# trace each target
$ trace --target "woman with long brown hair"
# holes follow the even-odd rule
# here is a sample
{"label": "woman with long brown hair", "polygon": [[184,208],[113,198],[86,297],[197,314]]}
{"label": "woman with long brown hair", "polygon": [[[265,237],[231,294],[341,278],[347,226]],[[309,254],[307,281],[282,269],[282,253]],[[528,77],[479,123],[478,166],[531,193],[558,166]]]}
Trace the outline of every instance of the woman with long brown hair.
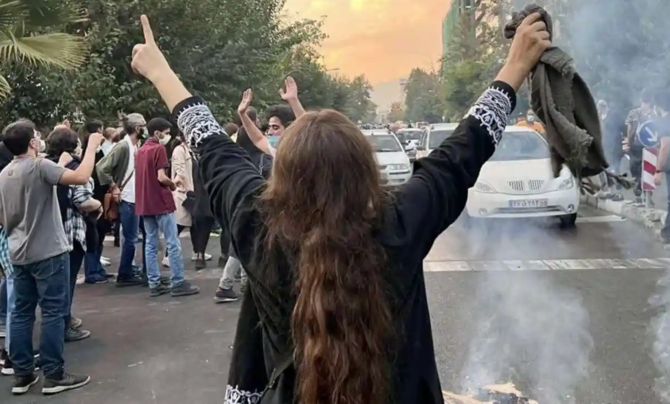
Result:
{"label": "woman with long brown hair", "polygon": [[271,175],[267,183],[250,160],[249,155],[228,137],[200,98],[191,96],[172,70],[155,43],[147,18],[141,17],[146,41],[134,47],[132,67],[154,84],[192,146],[198,147],[205,181],[213,213],[220,222],[229,223],[233,245],[249,275],[249,286],[242,303],[225,403],[342,404],[443,403],[435,359],[422,264],[435,239],[459,216],[465,205],[469,188],[474,185],[482,166],[494,152],[516,102],[516,92],[551,40],[539,15],[531,15],[517,30],[507,62],[494,81],[473,106],[454,133],[428,156],[418,161],[412,179],[393,194],[382,189],[372,148],[354,123],[336,111],[306,112],[284,132]]}

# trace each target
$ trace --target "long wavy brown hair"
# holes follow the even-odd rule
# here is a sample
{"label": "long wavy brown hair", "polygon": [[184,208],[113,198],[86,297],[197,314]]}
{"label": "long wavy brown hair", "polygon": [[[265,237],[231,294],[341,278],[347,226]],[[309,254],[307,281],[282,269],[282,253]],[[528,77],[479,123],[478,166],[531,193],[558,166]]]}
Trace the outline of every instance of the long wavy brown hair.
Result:
{"label": "long wavy brown hair", "polygon": [[297,403],[305,404],[385,404],[390,397],[389,344],[393,332],[391,311],[382,275],[386,262],[384,251],[373,235],[379,226],[386,195],[381,186],[377,164],[370,144],[356,126],[341,113],[330,110],[304,114],[283,133],[270,179],[261,199],[268,232],[266,241],[270,247],[279,245],[287,250],[297,248],[294,282],[296,300],[291,319],[292,336],[295,347]]}

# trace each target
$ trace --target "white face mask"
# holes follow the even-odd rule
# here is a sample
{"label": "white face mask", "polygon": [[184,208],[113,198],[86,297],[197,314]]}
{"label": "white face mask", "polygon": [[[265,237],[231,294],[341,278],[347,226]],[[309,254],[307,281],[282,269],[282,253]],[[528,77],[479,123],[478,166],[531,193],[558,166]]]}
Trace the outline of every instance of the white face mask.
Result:
{"label": "white face mask", "polygon": [[170,141],[171,137],[171,135],[166,135],[161,139],[159,139],[159,143],[163,145],[165,145]]}

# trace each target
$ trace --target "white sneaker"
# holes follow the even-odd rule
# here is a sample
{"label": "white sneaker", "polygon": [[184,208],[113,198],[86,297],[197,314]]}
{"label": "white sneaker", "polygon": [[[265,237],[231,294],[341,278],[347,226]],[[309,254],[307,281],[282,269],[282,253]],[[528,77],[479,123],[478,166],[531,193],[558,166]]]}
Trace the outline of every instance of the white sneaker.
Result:
{"label": "white sneaker", "polygon": [[169,259],[168,257],[164,257],[162,260],[162,265],[165,267],[169,268],[170,266]]}
{"label": "white sneaker", "polygon": [[[205,261],[209,261],[212,260],[212,255],[210,254],[204,253]],[[197,259],[197,254],[193,254],[191,258],[191,261],[196,261]]]}
{"label": "white sneaker", "polygon": [[101,265],[104,266],[109,266],[111,265],[111,261],[108,259],[110,258],[102,257],[101,256],[100,261]]}

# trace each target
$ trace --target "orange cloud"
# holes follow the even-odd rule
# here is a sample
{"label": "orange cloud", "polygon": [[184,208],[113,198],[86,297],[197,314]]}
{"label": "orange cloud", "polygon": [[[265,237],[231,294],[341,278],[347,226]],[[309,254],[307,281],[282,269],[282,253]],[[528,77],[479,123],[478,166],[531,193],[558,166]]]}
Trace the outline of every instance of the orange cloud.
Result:
{"label": "orange cloud", "polygon": [[288,12],[299,17],[318,19],[325,16],[324,32],[330,37],[323,44],[321,51],[328,68],[338,68],[343,75],[351,76],[363,73],[374,83],[382,82],[407,76],[413,67],[437,68],[437,62],[441,55],[441,28],[442,20],[449,6],[449,1],[439,0],[288,0],[286,5]]}

